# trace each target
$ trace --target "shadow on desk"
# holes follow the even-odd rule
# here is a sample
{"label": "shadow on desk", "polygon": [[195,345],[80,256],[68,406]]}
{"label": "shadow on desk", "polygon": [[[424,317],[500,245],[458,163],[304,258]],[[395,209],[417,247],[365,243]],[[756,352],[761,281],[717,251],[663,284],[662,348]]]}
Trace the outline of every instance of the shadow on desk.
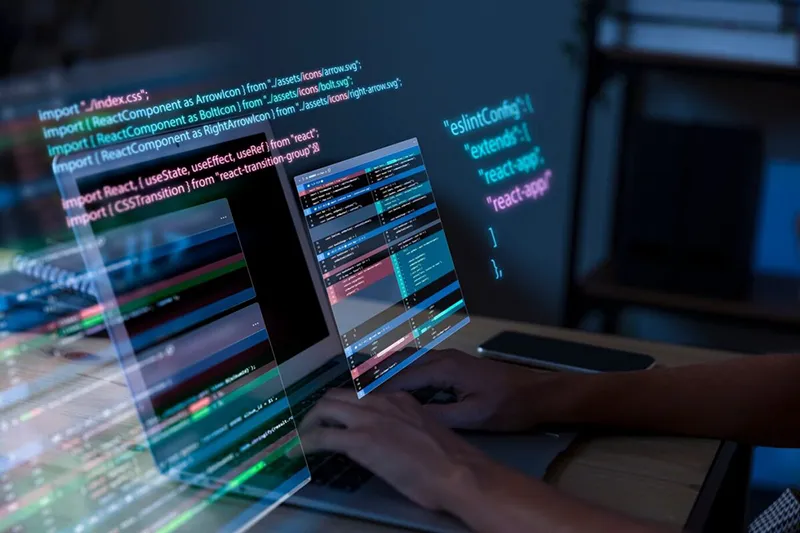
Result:
{"label": "shadow on desk", "polygon": [[727,442],[721,445],[713,464],[707,476],[702,489],[686,523],[687,531],[700,533],[713,532],[746,532],[749,521],[748,509],[750,478],[752,463],[752,447],[731,442]]}

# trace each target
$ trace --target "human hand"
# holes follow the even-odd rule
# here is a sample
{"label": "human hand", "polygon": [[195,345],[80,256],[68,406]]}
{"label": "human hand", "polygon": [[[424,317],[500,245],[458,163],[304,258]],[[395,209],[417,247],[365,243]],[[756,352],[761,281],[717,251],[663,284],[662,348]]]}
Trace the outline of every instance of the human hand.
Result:
{"label": "human hand", "polygon": [[658,530],[589,506],[559,493],[552,487],[495,463],[460,437],[438,423],[408,393],[373,393],[358,401],[353,391],[332,390],[306,415],[299,429],[304,450],[308,453],[325,451],[342,453],[371,471],[417,504],[427,509],[447,512],[459,518],[474,531],[501,533],[517,533],[521,531],[570,531],[636,533],[654,533]]}
{"label": "human hand", "polygon": [[433,404],[424,406],[424,410],[448,427],[463,429],[473,429],[499,431],[517,431],[529,429],[540,423],[547,422],[548,408],[547,396],[555,387],[555,377],[549,373],[535,371],[520,366],[474,357],[456,350],[430,351],[417,362],[402,371],[383,386],[385,391],[413,390],[426,387],[453,388],[458,400],[454,403],[442,405]]}
{"label": "human hand", "polygon": [[342,453],[380,477],[417,504],[432,510],[450,510],[450,503],[463,488],[475,486],[475,478],[480,471],[491,470],[492,461],[460,437],[438,423],[424,412],[421,405],[409,394],[402,392],[388,394],[374,393],[360,400],[351,391],[330,390],[304,418],[298,430],[305,453],[328,451]]}

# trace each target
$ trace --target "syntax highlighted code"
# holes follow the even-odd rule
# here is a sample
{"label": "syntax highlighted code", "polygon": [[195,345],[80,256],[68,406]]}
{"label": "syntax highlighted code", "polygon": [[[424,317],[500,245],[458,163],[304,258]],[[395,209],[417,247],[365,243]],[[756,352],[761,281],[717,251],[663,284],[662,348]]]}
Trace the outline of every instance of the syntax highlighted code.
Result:
{"label": "syntax highlighted code", "polygon": [[552,173],[550,170],[546,170],[541,177],[519,186],[517,186],[505,193],[497,196],[487,196],[486,201],[492,207],[495,212],[499,212],[504,211],[525,202],[538,200],[544,196],[550,189],[550,184]]}
{"label": "syntax highlighted code", "polygon": [[[131,211],[141,207],[212,186],[220,182],[238,178],[281,164],[293,162],[320,153],[319,130],[313,129],[308,131],[254,144],[244,149],[233,152],[212,155],[203,160],[187,166],[169,167],[147,176],[139,176],[124,183],[111,186],[107,185],[80,196],[62,200],[62,206],[67,213],[66,221],[68,226],[84,225]],[[70,210],[80,209],[86,212],[70,215]],[[281,153],[273,155],[272,150],[282,149]]]}
{"label": "syntax highlighted code", "polygon": [[503,100],[500,104],[492,106],[486,106],[476,111],[468,113],[463,113],[456,119],[447,119],[443,121],[444,127],[454,136],[458,136],[508,121],[520,121],[525,115],[534,114],[534,109],[529,95],[520,95],[511,100]]}
{"label": "syntax highlighted code", "polygon": [[[355,78],[362,69],[361,61],[357,60],[347,63],[300,71],[288,75],[239,84],[211,91],[178,96],[164,102],[153,102],[145,89],[127,94],[113,95],[56,108],[38,110],[38,116],[49,157],[66,156],[86,150],[109,148],[101,153],[103,162],[126,157],[115,145],[142,139],[138,144],[132,144],[125,148],[128,154],[150,150],[147,137],[188,127],[203,126],[210,122],[226,119],[241,126],[251,119],[258,122],[277,119],[298,113],[348,101],[355,101],[367,96],[400,89],[403,83],[399,77],[370,85],[360,85]],[[82,164],[86,166],[92,164],[87,158]],[[79,169],[73,165],[68,171]]]}
{"label": "syntax highlighted code", "polygon": [[532,139],[526,122],[511,128],[506,128],[502,134],[482,139],[476,142],[464,144],[464,148],[470,155],[473,159],[478,160],[515,147],[522,143],[531,143]]}
{"label": "syntax highlighted code", "polygon": [[541,148],[537,146],[530,151],[516,158],[509,158],[504,162],[491,168],[483,169],[478,169],[478,174],[484,179],[486,184],[489,185],[503,181],[519,174],[527,174],[538,171],[545,163],[545,159],[541,153]]}

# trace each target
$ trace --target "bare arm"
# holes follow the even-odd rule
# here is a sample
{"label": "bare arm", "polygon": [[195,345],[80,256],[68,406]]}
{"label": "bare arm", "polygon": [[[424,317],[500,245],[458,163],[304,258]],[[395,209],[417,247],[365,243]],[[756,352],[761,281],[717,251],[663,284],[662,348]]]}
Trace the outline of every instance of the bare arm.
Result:
{"label": "bare arm", "polygon": [[800,448],[800,355],[751,356],[724,362],[636,372],[589,375],[564,373],[541,373],[517,366],[473,357],[456,351],[443,351],[427,355],[425,360],[408,368],[388,384],[385,388],[412,389],[428,385],[452,387],[458,392],[459,402],[449,405],[429,405],[425,409],[448,427],[505,431],[525,430],[544,423],[559,423],[607,426],[623,429],[728,439],[757,445]]}
{"label": "bare arm", "polygon": [[528,478],[494,462],[457,435],[440,425],[409,395],[373,393],[360,401],[350,392],[333,390],[305,416],[299,430],[305,451],[311,453],[323,450],[344,453],[371,470],[408,497],[425,508],[448,512],[465,522],[470,529],[479,533],[606,533],[664,533],[658,526],[643,523],[593,507],[565,495],[537,480]]}
{"label": "bare arm", "polygon": [[792,355],[746,357],[726,362],[619,374],[583,375],[560,374],[530,380],[530,397],[541,399],[537,410],[539,422],[550,422],[613,426],[620,428],[736,440],[756,445],[780,447],[799,447],[800,440],[800,356]]}
{"label": "bare arm", "polygon": [[531,479],[496,464],[490,464],[483,468],[473,468],[474,475],[453,485],[454,490],[447,499],[446,510],[462,519],[473,530],[480,533],[518,533],[522,532],[589,533],[613,532],[618,533],[662,533],[666,530],[657,525],[644,523],[594,507],[573,498],[539,481]]}

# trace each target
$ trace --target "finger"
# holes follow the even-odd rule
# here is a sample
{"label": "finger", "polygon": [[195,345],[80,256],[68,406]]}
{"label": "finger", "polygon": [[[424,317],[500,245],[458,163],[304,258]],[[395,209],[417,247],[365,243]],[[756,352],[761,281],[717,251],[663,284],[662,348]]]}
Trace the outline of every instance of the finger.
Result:
{"label": "finger", "polygon": [[477,407],[473,401],[465,400],[450,404],[431,404],[423,406],[424,412],[436,420],[441,424],[447,427],[455,429],[480,429],[480,421],[475,416]]}
{"label": "finger", "polygon": [[429,353],[417,362],[404,369],[382,386],[386,392],[414,390],[425,387],[433,387],[444,388],[449,387],[454,383],[450,365],[446,356],[439,354]]}
{"label": "finger", "polygon": [[342,453],[353,458],[359,457],[359,451],[363,449],[365,437],[362,432],[348,429],[344,429],[324,427],[316,427],[311,430],[301,437],[303,451],[307,454],[326,452]]}
{"label": "finger", "polygon": [[337,389],[330,389],[323,397],[323,399],[331,399],[353,405],[361,405],[361,402],[357,396],[353,389]]}
{"label": "finger", "polygon": [[[407,410],[411,408],[420,408],[418,403],[408,392],[375,392],[361,399],[356,396],[352,391],[334,390],[328,392],[322,399],[333,401],[356,408],[360,414],[359,423],[374,423],[377,417],[397,416],[404,417]],[[349,428],[352,424],[347,424]]]}
{"label": "finger", "polygon": [[307,430],[316,426],[331,424],[336,424],[351,428],[358,427],[370,423],[373,418],[371,411],[362,407],[335,399],[326,395],[326,397],[319,401],[306,415],[300,425],[300,431]]}

